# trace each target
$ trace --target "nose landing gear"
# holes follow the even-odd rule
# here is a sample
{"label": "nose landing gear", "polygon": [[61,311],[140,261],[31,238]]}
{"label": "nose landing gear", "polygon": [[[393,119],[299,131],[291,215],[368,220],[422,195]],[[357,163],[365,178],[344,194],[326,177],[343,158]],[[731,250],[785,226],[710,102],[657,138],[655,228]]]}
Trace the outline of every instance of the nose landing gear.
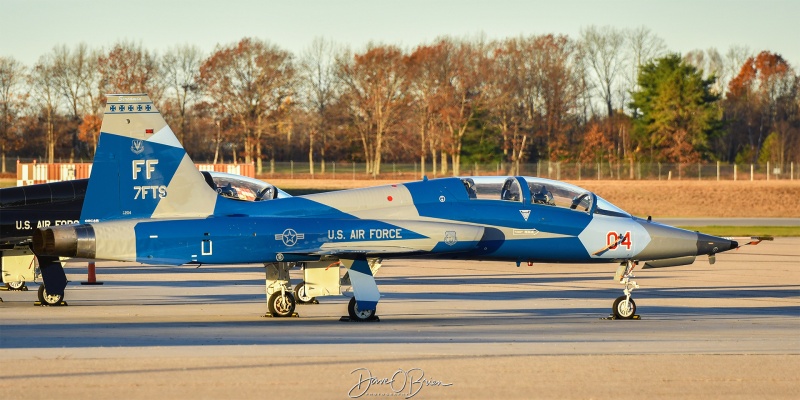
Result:
{"label": "nose landing gear", "polygon": [[634,281],[630,279],[634,277],[632,271],[638,263],[628,260],[625,264],[621,264],[615,275],[615,279],[625,286],[623,291],[623,295],[614,300],[612,307],[612,315],[609,319],[640,319],[636,312],[636,305],[632,297],[632,293],[634,289],[638,289],[639,285]]}

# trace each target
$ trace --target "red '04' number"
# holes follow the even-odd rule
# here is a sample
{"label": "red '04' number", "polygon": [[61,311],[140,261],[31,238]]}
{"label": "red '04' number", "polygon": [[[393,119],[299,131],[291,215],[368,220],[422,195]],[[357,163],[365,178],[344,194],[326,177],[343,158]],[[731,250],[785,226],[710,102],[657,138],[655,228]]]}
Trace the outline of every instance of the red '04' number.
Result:
{"label": "red '04' number", "polygon": [[625,234],[620,237],[620,234],[612,231],[607,233],[607,246],[609,246],[609,250],[615,250],[620,245],[625,246],[627,250],[631,250],[632,241],[630,231],[625,232]]}

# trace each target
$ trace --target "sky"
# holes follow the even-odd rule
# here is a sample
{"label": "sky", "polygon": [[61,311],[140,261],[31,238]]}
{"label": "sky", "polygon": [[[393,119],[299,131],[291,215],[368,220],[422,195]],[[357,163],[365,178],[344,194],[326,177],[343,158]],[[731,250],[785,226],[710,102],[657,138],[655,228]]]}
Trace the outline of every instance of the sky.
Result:
{"label": "sky", "polygon": [[630,28],[645,26],[665,41],[668,50],[684,54],[690,50],[714,47],[723,55],[733,45],[745,45],[755,53],[765,49],[780,54],[796,69],[800,69],[800,0],[549,0],[398,0],[279,0],[103,0],[0,0],[0,56],[12,57],[30,67],[56,45],[65,44],[71,48],[83,41],[92,48],[109,47],[121,40],[141,43],[144,48],[162,53],[170,47],[189,43],[195,45],[208,54],[218,45],[230,45],[247,36],[264,39],[297,55],[301,54],[317,36],[328,39],[360,51],[370,42],[392,44],[409,49],[444,35],[459,37],[483,34],[491,40],[522,35],[563,34],[577,39],[581,29],[591,25]]}

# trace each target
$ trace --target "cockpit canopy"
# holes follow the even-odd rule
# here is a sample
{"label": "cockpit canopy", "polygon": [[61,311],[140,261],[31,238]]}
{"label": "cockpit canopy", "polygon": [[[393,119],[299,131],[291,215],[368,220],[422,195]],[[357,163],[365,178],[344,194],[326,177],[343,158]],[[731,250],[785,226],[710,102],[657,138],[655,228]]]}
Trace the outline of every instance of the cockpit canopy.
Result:
{"label": "cockpit canopy", "polygon": [[560,207],[583,212],[615,216],[631,217],[629,214],[593,193],[587,190],[568,183],[541,178],[529,177],[465,177],[461,179],[470,198],[478,200],[502,200],[536,205]]}
{"label": "cockpit canopy", "polygon": [[252,178],[239,175],[216,172],[205,172],[204,170],[203,174],[208,184],[218,192],[221,196],[237,200],[248,201],[261,201],[282,198],[291,197],[291,195],[268,183]]}

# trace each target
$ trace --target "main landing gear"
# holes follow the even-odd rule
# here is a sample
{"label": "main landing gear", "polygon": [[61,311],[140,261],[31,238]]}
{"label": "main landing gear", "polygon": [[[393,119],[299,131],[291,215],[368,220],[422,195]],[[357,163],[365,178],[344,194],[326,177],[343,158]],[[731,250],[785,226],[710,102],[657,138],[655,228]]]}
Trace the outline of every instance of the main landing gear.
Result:
{"label": "main landing gear", "polygon": [[352,297],[348,304],[348,309],[349,321],[359,322],[374,321],[379,321],[379,319],[376,315],[376,309],[366,310],[360,310],[355,297]]}
{"label": "main landing gear", "polygon": [[44,284],[40,284],[37,295],[40,305],[55,306],[65,305],[67,304],[63,301],[64,297],[63,295],[59,295],[53,294],[48,293]]}
{"label": "main landing gear", "polygon": [[293,316],[296,305],[295,297],[291,292],[283,291],[273,293],[269,298],[268,303],[268,308],[271,315],[275,317],[288,317]]}
{"label": "main landing gear", "polygon": [[28,289],[25,281],[13,281],[11,282],[7,282],[6,281],[5,286],[7,290],[16,291],[27,291]]}
{"label": "main landing gear", "polygon": [[[265,263],[267,303],[270,317],[288,317],[297,316],[295,309],[297,304],[317,303],[316,297],[342,294],[342,287],[351,286],[353,290],[351,299],[348,305],[348,316],[342,317],[341,321],[380,321],[375,312],[380,298],[380,294],[374,279],[374,273],[380,266],[380,259],[359,258],[343,260],[325,260],[303,263],[303,281],[292,290],[289,271],[297,263],[289,262],[275,262]],[[344,266],[348,271],[344,276],[340,278],[340,266]]]}
{"label": "main landing gear", "polygon": [[309,295],[306,289],[305,284],[305,280],[296,285],[294,290],[296,298],[298,304],[319,304],[319,301],[314,297]]}
{"label": "main landing gear", "polygon": [[623,295],[614,300],[612,307],[612,313],[613,319],[638,319],[638,315],[636,315],[636,305],[631,295],[633,290],[639,288],[639,284],[629,278],[635,277],[632,273],[637,263],[629,260],[624,264],[620,265],[614,278],[625,286]]}
{"label": "main landing gear", "polygon": [[289,283],[290,283],[289,270],[294,267],[294,263],[281,262],[275,263],[265,263],[266,281],[266,288],[267,302],[269,313],[267,316],[276,317],[287,317],[298,316],[295,312],[296,302],[295,297]]}

